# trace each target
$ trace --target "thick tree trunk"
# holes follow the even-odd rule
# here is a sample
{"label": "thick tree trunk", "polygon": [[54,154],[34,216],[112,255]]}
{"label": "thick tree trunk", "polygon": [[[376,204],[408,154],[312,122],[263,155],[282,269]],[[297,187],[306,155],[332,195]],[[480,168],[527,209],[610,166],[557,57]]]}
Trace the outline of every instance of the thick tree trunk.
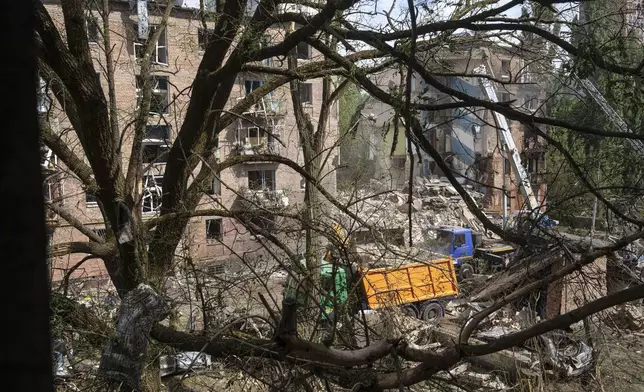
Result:
{"label": "thick tree trunk", "polygon": [[146,373],[142,383],[143,370],[148,346],[148,336],[154,324],[167,316],[170,310],[168,304],[149,286],[142,284],[126,295],[120,307],[114,336],[106,346],[102,355],[99,371],[99,376],[108,382],[110,389],[121,390],[154,390],[155,386],[161,386],[158,377],[158,369],[151,367]]}

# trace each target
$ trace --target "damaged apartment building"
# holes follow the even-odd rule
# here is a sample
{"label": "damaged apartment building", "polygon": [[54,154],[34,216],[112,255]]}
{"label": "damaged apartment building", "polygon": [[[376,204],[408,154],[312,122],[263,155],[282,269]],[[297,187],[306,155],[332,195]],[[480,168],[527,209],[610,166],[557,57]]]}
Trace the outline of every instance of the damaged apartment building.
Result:
{"label": "damaged apartment building", "polygon": [[[195,9],[182,7],[182,1],[176,1],[165,30],[161,34],[152,53],[152,70],[153,96],[142,148],[144,175],[139,185],[143,196],[141,204],[143,218],[148,219],[158,215],[163,193],[163,179],[168,152],[181,126],[189,101],[188,91],[193,81],[206,47],[209,31],[202,28],[202,18]],[[220,134],[217,157],[221,161],[233,156],[266,153],[279,155],[303,165],[299,138],[293,113],[290,86],[286,84],[278,88],[255,104],[237,120]],[[214,182],[205,190],[198,209],[224,208],[230,210],[243,207],[242,200],[286,207],[297,205],[303,198],[302,176],[286,166],[269,162],[247,162],[238,164],[219,173]],[[112,46],[123,49],[115,58],[114,71],[115,92],[124,146],[131,146],[133,130],[124,128],[133,119],[143,81],[138,75],[144,40],[139,38],[137,7],[126,1],[111,1],[109,20]],[[262,249],[259,237],[254,235],[235,219],[215,216],[193,217],[185,230],[185,239],[177,250],[201,263],[212,263],[220,273],[232,268],[233,255],[249,255]],[[106,236],[106,229],[97,200],[76,178],[68,174],[63,165],[50,151],[44,151],[45,189],[46,198],[55,201],[99,236]],[[84,155],[68,120],[41,79],[39,111],[49,117],[49,124],[80,157]],[[107,91],[105,59],[99,13],[87,10],[88,33],[95,69],[103,87]],[[50,245],[86,240],[88,238],[51,211],[47,213]],[[226,107],[230,108],[273,76],[267,74],[244,72],[239,74]],[[322,80],[299,81],[298,93],[304,109],[314,119],[319,116],[322,97]],[[51,261],[53,280],[59,279],[86,255],[74,254],[56,257]],[[90,277],[104,274],[101,261],[91,260],[76,271],[73,277]],[[164,5],[151,2],[139,2],[148,4],[150,35],[159,26]],[[261,227],[277,233],[281,218],[267,214],[258,214],[251,220]],[[319,54],[306,43],[300,43],[296,50],[299,65],[318,59]],[[279,25],[267,30],[262,43],[274,44],[284,37],[286,30],[294,27]],[[63,31],[63,14],[58,1],[44,1],[45,5],[55,23]],[[337,139],[338,109],[334,104],[328,122],[328,137]],[[268,58],[257,64],[269,67],[286,67],[286,59]],[[331,171],[322,182],[330,192],[335,192],[335,174]],[[258,3],[251,1],[246,12],[251,16]],[[206,17],[208,28],[214,27],[214,21]]]}
{"label": "damaged apartment building", "polygon": [[[471,185],[473,189],[484,194],[483,208],[493,214],[502,213],[504,189],[509,213],[524,209],[524,200],[501,145],[501,139],[493,114],[488,110],[473,107],[432,111],[420,110],[418,115],[426,137],[439,152],[461,183]],[[427,69],[432,69],[440,82],[451,88],[481,99],[487,99],[479,79],[472,72],[481,65],[485,65],[489,75],[503,83],[493,83],[499,102],[509,102],[512,108],[527,113],[539,113],[545,109],[546,92],[539,73],[525,59],[518,56],[515,50],[479,40],[477,46],[448,47],[432,54],[435,60],[427,61]],[[348,140],[342,143],[338,180],[340,185],[375,178],[392,189],[402,189],[409,179],[410,159],[402,122],[400,121],[398,139],[394,145],[394,112],[391,107],[372,98],[368,98],[357,119],[356,133],[342,136]],[[519,122],[508,119],[508,123],[523,164],[530,177],[535,195],[541,204],[545,205],[545,150],[543,141],[532,131]],[[458,100],[427,85],[419,75],[412,76],[412,97],[416,102],[430,104],[444,104]],[[413,146],[414,164],[414,176],[439,178],[445,176],[429,155]],[[406,70],[389,69],[373,77],[373,81],[384,91],[397,91],[404,85]]]}

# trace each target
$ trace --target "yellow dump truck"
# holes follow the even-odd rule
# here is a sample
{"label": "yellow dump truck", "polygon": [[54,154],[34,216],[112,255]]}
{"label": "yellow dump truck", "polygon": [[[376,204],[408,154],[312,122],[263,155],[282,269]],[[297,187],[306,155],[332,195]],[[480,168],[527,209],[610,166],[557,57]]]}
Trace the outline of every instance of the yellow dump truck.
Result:
{"label": "yellow dump truck", "polygon": [[363,298],[363,306],[373,310],[395,306],[401,306],[412,315],[424,320],[436,319],[443,316],[444,312],[442,301],[456,296],[459,294],[453,260],[449,256],[422,263],[416,263],[406,264],[395,267],[371,268],[362,267],[358,268]]}

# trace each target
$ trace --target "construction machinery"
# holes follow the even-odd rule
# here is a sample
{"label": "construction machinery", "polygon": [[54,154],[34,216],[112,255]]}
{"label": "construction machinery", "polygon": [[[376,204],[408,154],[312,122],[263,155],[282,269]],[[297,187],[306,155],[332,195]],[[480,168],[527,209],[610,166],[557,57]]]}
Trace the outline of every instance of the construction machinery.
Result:
{"label": "construction machinery", "polygon": [[509,257],[517,250],[512,245],[498,240],[484,240],[482,233],[475,233],[470,228],[454,227],[440,227],[434,229],[436,233],[436,240],[427,247],[434,252],[446,255],[452,258],[454,263],[457,275],[462,280],[471,278],[475,273],[492,272],[503,270],[508,263]]}
{"label": "construction machinery", "polygon": [[[351,299],[364,310],[372,310],[395,307],[402,307],[407,313],[424,320],[433,320],[444,316],[443,301],[456,297],[459,293],[454,263],[451,257],[418,250],[416,259],[423,262],[409,260],[405,257],[398,262],[392,262],[374,266],[361,262],[349,263],[343,260],[337,249],[330,244],[320,266],[320,300],[315,306],[322,310],[322,319],[328,321],[334,320],[338,313],[346,313],[337,310],[346,308]],[[301,258],[293,275],[287,278],[284,295],[294,298],[300,306],[305,303],[305,294],[301,288],[301,282],[306,270],[305,259]]]}
{"label": "construction machinery", "polygon": [[[506,119],[502,114],[496,111],[491,111],[494,115],[499,132],[502,147],[512,168],[521,193],[525,199],[529,212],[528,219],[534,222],[541,228],[550,228],[557,225],[558,222],[540,213],[541,206],[533,192],[529,176],[522,164],[520,155],[516,146]],[[494,103],[498,103],[498,99],[491,80],[484,77],[477,77],[479,82],[487,99]],[[487,75],[487,66],[482,64],[474,70],[474,74]]]}

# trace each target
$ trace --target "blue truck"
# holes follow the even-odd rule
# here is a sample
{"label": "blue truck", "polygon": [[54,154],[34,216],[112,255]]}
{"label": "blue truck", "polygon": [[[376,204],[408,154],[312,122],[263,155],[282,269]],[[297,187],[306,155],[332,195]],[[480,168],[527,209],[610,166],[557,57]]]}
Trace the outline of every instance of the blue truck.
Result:
{"label": "blue truck", "polygon": [[428,247],[431,251],[448,256],[453,258],[458,278],[461,279],[467,279],[472,277],[476,273],[494,272],[505,268],[510,257],[517,249],[506,243],[495,241],[484,242],[482,234],[473,232],[470,228],[460,227],[440,227],[434,229],[436,232],[436,239],[430,242]]}

